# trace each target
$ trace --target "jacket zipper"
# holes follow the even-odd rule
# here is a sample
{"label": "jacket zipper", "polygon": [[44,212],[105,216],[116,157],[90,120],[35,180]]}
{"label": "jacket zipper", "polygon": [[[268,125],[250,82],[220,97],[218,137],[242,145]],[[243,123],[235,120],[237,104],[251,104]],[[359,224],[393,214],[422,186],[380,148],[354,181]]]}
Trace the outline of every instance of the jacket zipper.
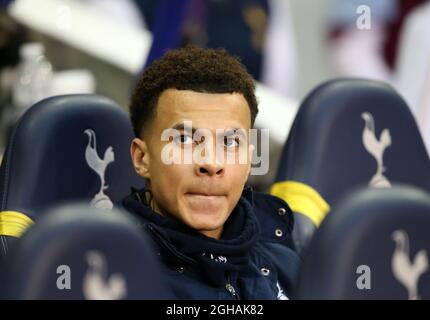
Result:
{"label": "jacket zipper", "polygon": [[[146,227],[158,240],[158,243],[168,250],[173,254],[179,259],[183,260],[185,258],[180,256],[165,242],[165,241],[158,236],[157,232],[151,224],[147,224]],[[226,289],[230,294],[234,300],[240,300],[240,298],[233,285],[231,284],[230,275],[227,275],[227,281],[225,287]],[[195,263],[194,261],[189,261],[187,262],[192,262],[192,264],[196,264]]]}

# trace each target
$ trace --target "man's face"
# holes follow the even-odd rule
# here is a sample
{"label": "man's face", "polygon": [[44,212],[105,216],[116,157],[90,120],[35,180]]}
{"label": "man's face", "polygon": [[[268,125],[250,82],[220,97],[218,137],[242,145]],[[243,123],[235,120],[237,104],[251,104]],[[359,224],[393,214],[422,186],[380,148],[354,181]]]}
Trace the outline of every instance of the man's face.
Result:
{"label": "man's face", "polygon": [[[147,179],[148,187],[152,190],[155,211],[165,216],[172,216],[188,226],[210,237],[217,238],[221,236],[223,226],[239,199],[250,171],[250,164],[253,147],[248,145],[248,135],[251,124],[250,108],[242,94],[234,93],[213,94],[185,90],[167,89],[160,95],[154,116],[144,133],[142,140],[134,138],[131,149],[133,161],[138,174]],[[194,158],[187,162],[182,155],[180,163],[168,164],[162,156],[168,144],[173,152],[178,151],[194,150],[194,155],[198,154],[203,155],[203,159]],[[204,129],[204,139],[198,138],[184,126],[184,121],[191,121],[193,130]],[[166,129],[177,129],[179,136],[163,142],[161,138]]]}

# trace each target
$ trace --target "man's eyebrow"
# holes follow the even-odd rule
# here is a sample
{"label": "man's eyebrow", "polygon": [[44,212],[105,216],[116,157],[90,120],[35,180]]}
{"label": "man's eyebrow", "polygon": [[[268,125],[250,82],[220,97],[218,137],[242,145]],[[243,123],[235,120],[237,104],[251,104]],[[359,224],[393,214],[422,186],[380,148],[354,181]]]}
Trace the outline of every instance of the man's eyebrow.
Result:
{"label": "man's eyebrow", "polygon": [[246,137],[246,135],[244,129],[240,128],[230,128],[232,129],[227,129],[225,130],[223,135],[226,136],[238,135],[242,135],[242,136]]}
{"label": "man's eyebrow", "polygon": [[[180,122],[182,123],[178,123],[173,126],[172,129],[180,131],[184,131],[188,130],[188,132],[190,128],[189,126],[185,126],[184,122]],[[191,133],[194,134],[197,129],[191,127]]]}
{"label": "man's eyebrow", "polygon": [[[220,129],[223,131],[222,134],[224,136],[240,135],[244,137],[246,137],[246,135],[244,129],[240,128],[230,128],[228,129]],[[181,123],[178,123],[173,126],[172,129],[180,131],[185,131],[190,129],[190,127],[185,125],[182,121]],[[191,126],[191,133],[194,134],[200,128],[192,128]]]}

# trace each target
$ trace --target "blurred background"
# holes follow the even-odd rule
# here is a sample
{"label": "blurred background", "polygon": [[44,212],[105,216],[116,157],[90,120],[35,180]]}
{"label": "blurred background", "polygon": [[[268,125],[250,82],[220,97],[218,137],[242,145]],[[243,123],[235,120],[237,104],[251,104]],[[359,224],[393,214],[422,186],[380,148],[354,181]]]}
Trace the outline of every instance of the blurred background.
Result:
{"label": "blurred background", "polygon": [[430,141],[430,1],[423,0],[183,0],[1,0],[0,8],[0,154],[4,149],[11,130],[21,114],[34,103],[48,96],[72,93],[96,93],[109,97],[126,109],[135,80],[148,64],[169,49],[192,43],[207,47],[223,47],[239,57],[258,82],[257,95],[261,105],[256,127],[270,129],[270,167],[267,176],[251,177],[251,183],[264,190],[271,184],[276,171],[279,155],[300,102],[309,91],[321,82],[336,77],[361,77],[386,81],[396,88],[408,103],[416,118],[429,149]]}

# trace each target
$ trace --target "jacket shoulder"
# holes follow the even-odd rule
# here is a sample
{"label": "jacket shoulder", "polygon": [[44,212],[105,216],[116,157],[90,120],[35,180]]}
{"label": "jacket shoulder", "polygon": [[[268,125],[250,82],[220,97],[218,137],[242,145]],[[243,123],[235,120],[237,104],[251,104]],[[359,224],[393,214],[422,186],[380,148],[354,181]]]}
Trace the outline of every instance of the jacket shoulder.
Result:
{"label": "jacket shoulder", "polygon": [[295,247],[292,238],[292,233],[294,226],[294,217],[291,209],[285,201],[275,196],[259,192],[253,192],[253,207],[259,223],[262,239],[262,241],[267,242],[280,243],[285,245],[295,251]]}

